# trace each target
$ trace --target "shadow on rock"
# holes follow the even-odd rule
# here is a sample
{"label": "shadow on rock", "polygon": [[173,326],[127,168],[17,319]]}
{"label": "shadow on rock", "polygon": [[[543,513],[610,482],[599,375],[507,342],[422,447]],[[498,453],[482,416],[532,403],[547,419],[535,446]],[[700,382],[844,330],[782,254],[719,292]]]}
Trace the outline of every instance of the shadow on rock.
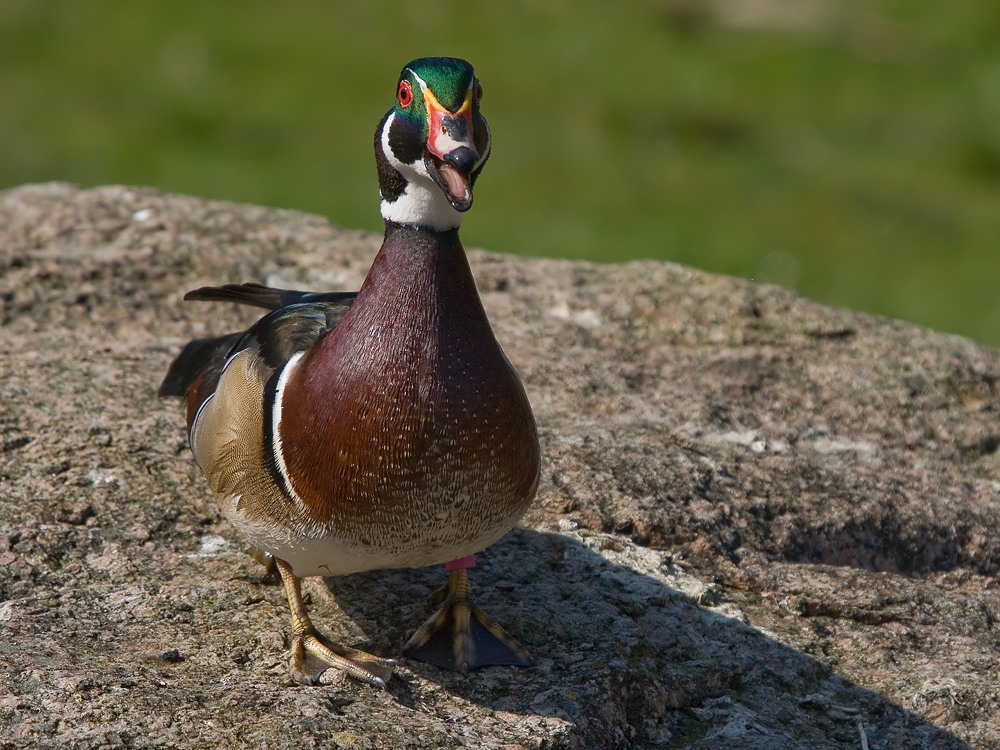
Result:
{"label": "shadow on rock", "polygon": [[[825,748],[862,747],[862,735],[871,747],[966,748],[966,743],[870,691],[848,683],[820,662],[788,647],[748,624],[736,606],[720,600],[715,590],[673,566],[667,553],[636,546],[616,536],[578,532],[566,535],[519,529],[481,555],[472,577],[475,599],[529,648],[537,663],[533,669],[488,668],[465,677],[418,662],[405,662],[389,689],[398,702],[416,707],[425,700],[418,677],[426,679],[469,705],[468,713],[450,708],[452,722],[472,721],[479,710],[551,717],[569,746],[631,747],[754,748],[793,747]],[[443,569],[380,571],[324,580],[346,612],[371,636],[362,646],[384,655],[395,653],[431,610],[420,603],[445,580]]]}

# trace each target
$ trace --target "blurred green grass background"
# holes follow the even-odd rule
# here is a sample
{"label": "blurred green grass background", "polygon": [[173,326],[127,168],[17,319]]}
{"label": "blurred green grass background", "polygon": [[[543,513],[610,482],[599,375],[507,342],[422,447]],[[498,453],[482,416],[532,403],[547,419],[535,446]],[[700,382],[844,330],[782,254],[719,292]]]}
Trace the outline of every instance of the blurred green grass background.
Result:
{"label": "blurred green grass background", "polygon": [[346,227],[381,231],[371,139],[376,122],[392,102],[397,71],[412,57],[443,54],[465,57],[474,63],[486,91],[483,107],[494,135],[494,151],[463,229],[466,245],[513,253],[610,261],[655,257],[787,286],[818,300],[902,318],[1000,345],[1000,4],[993,0],[560,0],[419,3],[378,0],[360,3],[219,0],[205,3],[0,0],[0,187],[45,180],[153,185],[170,191],[319,212]]}

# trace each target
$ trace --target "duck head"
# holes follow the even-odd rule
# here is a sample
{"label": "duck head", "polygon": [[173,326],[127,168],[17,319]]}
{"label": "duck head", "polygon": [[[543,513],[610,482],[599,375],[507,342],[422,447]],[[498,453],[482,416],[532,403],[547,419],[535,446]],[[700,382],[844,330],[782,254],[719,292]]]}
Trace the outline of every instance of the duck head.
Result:
{"label": "duck head", "polygon": [[381,212],[386,221],[429,228],[442,231],[459,227],[462,213],[472,206],[474,183],[490,153],[490,131],[479,110],[482,88],[470,64],[457,58],[433,57],[414,60],[404,67],[398,80],[394,106],[381,121],[375,135],[375,147],[382,201]]}

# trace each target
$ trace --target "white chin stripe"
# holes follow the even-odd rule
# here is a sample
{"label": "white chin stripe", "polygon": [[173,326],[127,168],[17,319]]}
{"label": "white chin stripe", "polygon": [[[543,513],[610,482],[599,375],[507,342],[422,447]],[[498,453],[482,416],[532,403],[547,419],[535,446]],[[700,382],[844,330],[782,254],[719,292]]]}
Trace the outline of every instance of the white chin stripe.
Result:
{"label": "white chin stripe", "polygon": [[411,178],[404,192],[397,200],[390,202],[383,200],[381,204],[381,213],[384,219],[395,223],[427,227],[441,231],[457,228],[461,223],[462,214],[454,209],[437,186],[427,179],[428,187],[420,186]]}
{"label": "white chin stripe", "polygon": [[388,142],[388,133],[395,114],[386,119],[381,135],[382,149],[390,165],[402,175],[407,183],[405,190],[395,201],[390,202],[385,200],[381,201],[381,213],[384,219],[395,223],[429,227],[441,231],[460,227],[462,214],[453,208],[447,198],[429,175],[422,159],[411,165],[401,163],[393,154]]}

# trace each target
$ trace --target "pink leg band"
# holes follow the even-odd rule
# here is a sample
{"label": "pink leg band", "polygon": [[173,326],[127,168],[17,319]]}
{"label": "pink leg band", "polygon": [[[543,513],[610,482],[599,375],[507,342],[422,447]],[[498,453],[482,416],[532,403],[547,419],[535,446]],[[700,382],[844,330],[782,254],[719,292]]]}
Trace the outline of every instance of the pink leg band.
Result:
{"label": "pink leg band", "polygon": [[447,571],[473,568],[476,564],[475,559],[475,555],[470,555],[465,557],[450,561],[444,564]]}

